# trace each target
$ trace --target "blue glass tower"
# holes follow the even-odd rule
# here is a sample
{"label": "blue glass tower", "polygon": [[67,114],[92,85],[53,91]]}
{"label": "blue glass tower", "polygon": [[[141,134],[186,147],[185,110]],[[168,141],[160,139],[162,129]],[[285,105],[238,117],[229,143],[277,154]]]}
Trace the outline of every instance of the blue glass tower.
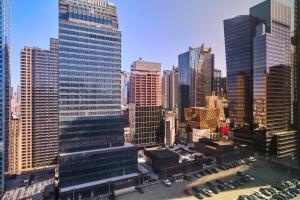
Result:
{"label": "blue glass tower", "polygon": [[180,122],[184,122],[184,108],[196,106],[199,107],[199,106],[203,107],[207,105],[205,105],[205,97],[212,94],[213,86],[214,58],[214,54],[212,54],[211,48],[205,48],[203,43],[201,47],[195,48],[191,48],[186,52],[178,56],[178,82],[179,86],[178,90],[179,94],[178,102],[179,112],[179,116]]}
{"label": "blue glass tower", "polygon": [[249,15],[242,15],[230,19],[224,20],[224,26],[225,44],[226,56],[227,76],[228,96],[230,117],[232,122],[237,126],[243,127],[252,124],[252,114],[253,108],[252,104],[253,90],[253,38],[255,35],[255,18]]}
{"label": "blue glass tower", "polygon": [[125,120],[121,115],[121,33],[118,27],[118,18],[115,5],[107,2],[96,0],[59,0],[59,58],[60,62],[59,73],[59,179],[61,199],[78,199],[91,198],[101,195],[110,195],[113,191],[118,189],[120,181],[125,180],[128,186],[137,175],[137,148],[129,143],[124,143],[124,136],[123,132]]}
{"label": "blue glass tower", "polygon": [[8,134],[9,126],[9,121],[10,111],[9,107],[10,85],[10,42],[9,40],[10,36],[10,0],[1,0],[0,5],[0,78],[1,82],[0,89],[0,169],[1,173],[0,182],[0,192],[4,192],[4,172],[6,167],[7,153],[6,142]]}

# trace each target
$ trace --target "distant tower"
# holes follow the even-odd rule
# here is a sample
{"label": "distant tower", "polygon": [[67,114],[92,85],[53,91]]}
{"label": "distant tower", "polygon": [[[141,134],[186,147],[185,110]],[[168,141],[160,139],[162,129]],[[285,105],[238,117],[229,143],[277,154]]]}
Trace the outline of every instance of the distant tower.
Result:
{"label": "distant tower", "polygon": [[199,107],[200,106],[205,107],[205,97],[212,94],[213,89],[214,67],[214,54],[212,54],[211,48],[207,48],[203,46],[196,48],[189,48],[189,51],[179,55],[178,58],[178,74],[179,94],[178,98],[179,116],[180,122],[184,122],[184,108],[186,108],[195,106]]}

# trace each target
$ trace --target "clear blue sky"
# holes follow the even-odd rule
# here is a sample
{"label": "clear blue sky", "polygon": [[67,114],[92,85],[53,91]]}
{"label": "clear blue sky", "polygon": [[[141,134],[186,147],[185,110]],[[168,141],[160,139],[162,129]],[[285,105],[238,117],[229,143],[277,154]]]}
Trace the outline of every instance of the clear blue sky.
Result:
{"label": "clear blue sky", "polygon": [[[177,56],[187,50],[189,46],[194,47],[200,46],[203,42],[206,46],[211,46],[215,55],[215,67],[222,69],[224,76],[226,67],[223,30],[223,20],[229,18],[242,14],[248,14],[250,7],[264,0],[110,0],[116,5],[119,16],[120,29],[122,30],[122,69],[128,71],[131,63],[140,57],[145,60],[161,62],[164,69],[168,69],[177,64]],[[20,58],[20,50],[25,46],[32,46],[44,48],[48,48],[50,37],[58,38],[58,0],[12,0],[12,6],[11,12],[12,16],[11,32],[12,52],[12,86],[14,87],[19,84]],[[292,6],[294,0],[280,0]]]}

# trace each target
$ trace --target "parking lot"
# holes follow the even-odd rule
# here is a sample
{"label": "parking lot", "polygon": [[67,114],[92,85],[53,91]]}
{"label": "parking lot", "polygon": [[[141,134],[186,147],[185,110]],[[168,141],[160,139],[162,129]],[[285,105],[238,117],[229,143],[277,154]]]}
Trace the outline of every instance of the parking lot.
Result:
{"label": "parking lot", "polygon": [[217,179],[221,179],[225,181],[237,178],[236,172],[240,171],[249,174],[255,178],[255,181],[250,182],[243,185],[237,188],[227,191],[221,192],[209,198],[204,199],[219,200],[226,200],[237,199],[239,195],[244,195],[251,194],[258,190],[260,187],[267,186],[277,181],[291,179],[295,177],[287,171],[278,169],[272,164],[264,160],[259,160],[254,163],[250,165],[244,165],[226,170],[199,178],[195,178],[191,181],[185,181],[177,183],[173,183],[171,187],[167,187],[161,183],[151,186],[144,188],[145,193],[142,194],[137,192],[135,192],[116,198],[119,200],[133,200],[137,199],[150,200],[172,200],[181,199],[192,200],[197,199],[193,196],[188,196],[182,191],[186,188],[191,188],[194,186],[200,187],[204,187],[205,183],[209,181],[213,182]]}

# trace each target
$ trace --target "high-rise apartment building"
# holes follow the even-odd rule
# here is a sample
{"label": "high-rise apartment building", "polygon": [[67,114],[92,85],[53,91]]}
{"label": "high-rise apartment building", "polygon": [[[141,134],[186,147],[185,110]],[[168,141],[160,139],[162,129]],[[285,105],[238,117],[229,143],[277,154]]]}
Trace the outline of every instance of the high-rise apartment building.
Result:
{"label": "high-rise apartment building", "polygon": [[205,97],[211,94],[213,89],[214,67],[214,54],[212,54],[211,48],[207,48],[203,46],[196,48],[190,48],[189,51],[178,56],[178,81],[179,93],[178,100],[179,116],[180,122],[184,122],[184,108],[193,107],[205,106]]}
{"label": "high-rise apartment building", "polygon": [[170,110],[174,110],[177,108],[178,104],[178,68],[173,67],[173,69],[171,70],[165,70],[163,71],[162,84],[162,107],[165,109]]}
{"label": "high-rise apartment building", "polygon": [[134,104],[137,106],[161,106],[161,82],[160,78],[161,74],[161,64],[159,63],[145,61],[141,59],[134,62],[131,67],[130,80],[130,98],[129,103]]}
{"label": "high-rise apartment building", "polygon": [[129,116],[130,136],[133,143],[140,147],[151,146],[162,144],[163,140],[162,133],[162,118],[161,95],[161,64],[159,63],[145,61],[140,59],[140,60],[134,62],[131,67],[130,78],[130,93]]}
{"label": "high-rise apartment building", "polygon": [[129,143],[124,143],[124,119],[121,115],[121,32],[119,28],[116,6],[108,2],[97,0],[59,0],[59,7],[59,163],[58,167],[60,194],[61,200],[74,199],[89,199],[98,198],[102,195],[109,195],[116,194],[125,187],[134,189],[135,179],[139,174],[137,168],[137,148]]}
{"label": "high-rise apartment building", "polygon": [[253,121],[252,119],[253,105],[253,58],[253,38],[255,35],[255,17],[248,15],[243,15],[230,19],[224,20],[225,47],[226,53],[227,77],[227,85],[228,89],[227,92],[229,107],[230,118],[233,124],[242,127],[252,125]]}
{"label": "high-rise apartment building", "polygon": [[0,134],[0,148],[1,146],[0,153],[0,193],[4,191],[4,174],[5,170],[8,166],[8,135],[9,129],[10,107],[10,0],[1,0],[0,5],[0,75],[1,79],[0,92]]}
{"label": "high-rise apartment building", "polygon": [[21,157],[21,171],[28,171],[42,168],[55,167],[57,162],[58,146],[58,39],[50,39],[50,49],[46,50],[38,48],[26,47],[21,51],[21,125]]}
{"label": "high-rise apartment building", "polygon": [[8,160],[9,166],[7,170],[8,174],[18,174],[21,172],[20,169],[20,165],[21,161],[20,156],[20,149],[21,145],[20,138],[21,140],[20,134],[21,130],[20,129],[20,117],[18,114],[14,113],[11,116],[10,123],[10,127],[8,141]]}

